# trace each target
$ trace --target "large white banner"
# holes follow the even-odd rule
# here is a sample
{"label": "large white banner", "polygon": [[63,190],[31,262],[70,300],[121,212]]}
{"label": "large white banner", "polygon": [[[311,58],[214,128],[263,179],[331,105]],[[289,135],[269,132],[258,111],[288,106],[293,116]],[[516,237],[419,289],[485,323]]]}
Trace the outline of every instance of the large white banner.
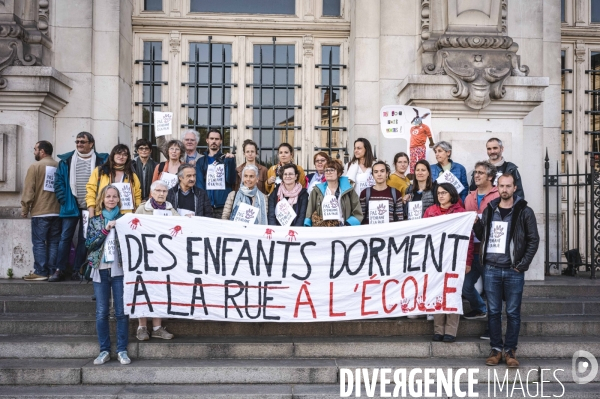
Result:
{"label": "large white banner", "polygon": [[124,270],[124,290],[125,312],[133,317],[153,317],[256,322],[302,322],[394,317],[419,314],[462,313],[461,295],[469,238],[476,213],[469,212],[432,218],[394,223],[337,228],[333,227],[295,227],[248,225],[200,217],[161,217],[127,214],[117,221],[117,229]]}

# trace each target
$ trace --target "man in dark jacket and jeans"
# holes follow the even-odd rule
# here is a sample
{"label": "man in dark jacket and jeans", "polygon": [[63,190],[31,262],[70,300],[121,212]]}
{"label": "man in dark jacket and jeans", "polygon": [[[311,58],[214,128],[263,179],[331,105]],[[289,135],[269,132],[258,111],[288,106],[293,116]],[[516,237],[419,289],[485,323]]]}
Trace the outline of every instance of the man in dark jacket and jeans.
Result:
{"label": "man in dark jacket and jeans", "polygon": [[60,160],[55,179],[55,193],[60,206],[60,218],[62,218],[62,231],[58,249],[57,266],[56,272],[49,278],[50,282],[61,281],[64,277],[64,273],[68,262],[72,239],[79,222],[79,227],[74,267],[79,268],[86,258],[86,252],[83,225],[82,212],[87,210],[86,198],[86,185],[93,170],[105,162],[108,156],[106,153],[100,154],[95,151],[95,139],[89,132],[81,132],[75,137],[76,150],[65,154],[57,155]]}
{"label": "man in dark jacket and jeans", "polygon": [[206,191],[195,186],[196,180],[196,171],[194,166],[190,164],[183,164],[178,169],[178,174],[179,184],[170,189],[167,196],[167,200],[183,217],[188,213],[192,213],[196,216],[212,217],[212,207]]}
{"label": "man in dark jacket and jeans", "polygon": [[[480,258],[485,267],[484,285],[488,303],[488,324],[490,332],[491,351],[485,365],[494,366],[501,362],[503,350],[505,355],[505,361],[508,367],[518,367],[519,363],[516,358],[520,321],[521,303],[524,284],[524,274],[528,269],[538,249],[539,241],[536,220],[533,210],[527,206],[526,201],[515,195],[517,188],[513,174],[506,173],[498,178],[498,189],[500,197],[490,202],[484,211],[481,220],[477,220],[474,226],[475,233],[480,242]],[[502,339],[502,328],[501,319],[503,295],[506,302],[507,328],[504,343]]]}
{"label": "man in dark jacket and jeans", "polygon": [[219,131],[211,130],[208,134],[206,141],[208,146],[208,150],[203,157],[196,161],[197,187],[206,191],[210,199],[213,210],[212,217],[216,219],[221,219],[224,205],[228,195],[236,184],[237,176],[235,156],[231,153],[225,154],[221,153],[222,136]]}

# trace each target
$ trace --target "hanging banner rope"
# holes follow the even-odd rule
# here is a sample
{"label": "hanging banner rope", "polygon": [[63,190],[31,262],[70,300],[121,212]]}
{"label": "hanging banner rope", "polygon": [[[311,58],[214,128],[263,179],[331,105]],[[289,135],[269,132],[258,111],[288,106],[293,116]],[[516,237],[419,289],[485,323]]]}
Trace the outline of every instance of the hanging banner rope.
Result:
{"label": "hanging banner rope", "polygon": [[133,317],[187,318],[192,319],[246,322],[306,322],[396,317],[417,314],[462,313],[461,295],[470,233],[476,213],[467,212],[405,222],[338,228],[320,228],[249,225],[199,217],[161,217],[127,214],[117,221],[117,231],[124,272],[124,292],[125,312]]}

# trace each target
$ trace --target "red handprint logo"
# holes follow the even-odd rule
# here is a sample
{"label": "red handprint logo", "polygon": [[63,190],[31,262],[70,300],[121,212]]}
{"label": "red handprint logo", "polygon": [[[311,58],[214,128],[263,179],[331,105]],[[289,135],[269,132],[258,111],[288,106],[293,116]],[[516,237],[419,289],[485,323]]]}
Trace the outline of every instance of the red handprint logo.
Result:
{"label": "red handprint logo", "polygon": [[131,229],[133,230],[137,229],[138,226],[142,226],[140,220],[138,218],[134,218],[129,222],[130,226]]}
{"label": "red handprint logo", "polygon": [[172,237],[176,237],[178,234],[182,232],[182,227],[178,225],[170,229],[170,233]]}
{"label": "red handprint logo", "polygon": [[401,309],[403,313],[407,313],[409,312],[408,305],[410,302],[411,301],[407,298],[403,298],[401,301]]}
{"label": "red handprint logo", "polygon": [[296,231],[290,230],[286,236],[286,239],[287,237],[289,242],[298,240],[296,238],[298,234]]}
{"label": "red handprint logo", "polygon": [[436,299],[435,306],[435,310],[437,310],[438,311],[442,309],[443,299],[443,297],[442,296],[438,296]]}
{"label": "red handprint logo", "polygon": [[426,307],[424,301],[423,303],[423,298],[420,294],[417,298],[417,306],[419,310],[419,311],[424,312],[426,311]]}
{"label": "red handprint logo", "polygon": [[264,235],[265,235],[267,239],[271,240],[272,239],[272,235],[275,231],[273,229],[267,228]]}

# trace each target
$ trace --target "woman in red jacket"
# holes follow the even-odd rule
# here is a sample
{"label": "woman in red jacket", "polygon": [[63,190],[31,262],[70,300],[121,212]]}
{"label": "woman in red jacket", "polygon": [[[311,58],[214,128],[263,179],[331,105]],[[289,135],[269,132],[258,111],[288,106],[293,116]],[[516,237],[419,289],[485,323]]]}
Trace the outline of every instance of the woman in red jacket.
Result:
{"label": "woman in red jacket", "polygon": [[[423,217],[424,218],[446,215],[455,213],[466,212],[459,202],[460,197],[457,191],[453,185],[449,183],[440,183],[437,188],[434,198],[435,204],[429,207],[426,211]],[[433,341],[454,342],[458,328],[460,316],[459,314],[434,314],[434,332]],[[469,273],[471,268],[474,247],[472,233],[468,249],[465,273]]]}

